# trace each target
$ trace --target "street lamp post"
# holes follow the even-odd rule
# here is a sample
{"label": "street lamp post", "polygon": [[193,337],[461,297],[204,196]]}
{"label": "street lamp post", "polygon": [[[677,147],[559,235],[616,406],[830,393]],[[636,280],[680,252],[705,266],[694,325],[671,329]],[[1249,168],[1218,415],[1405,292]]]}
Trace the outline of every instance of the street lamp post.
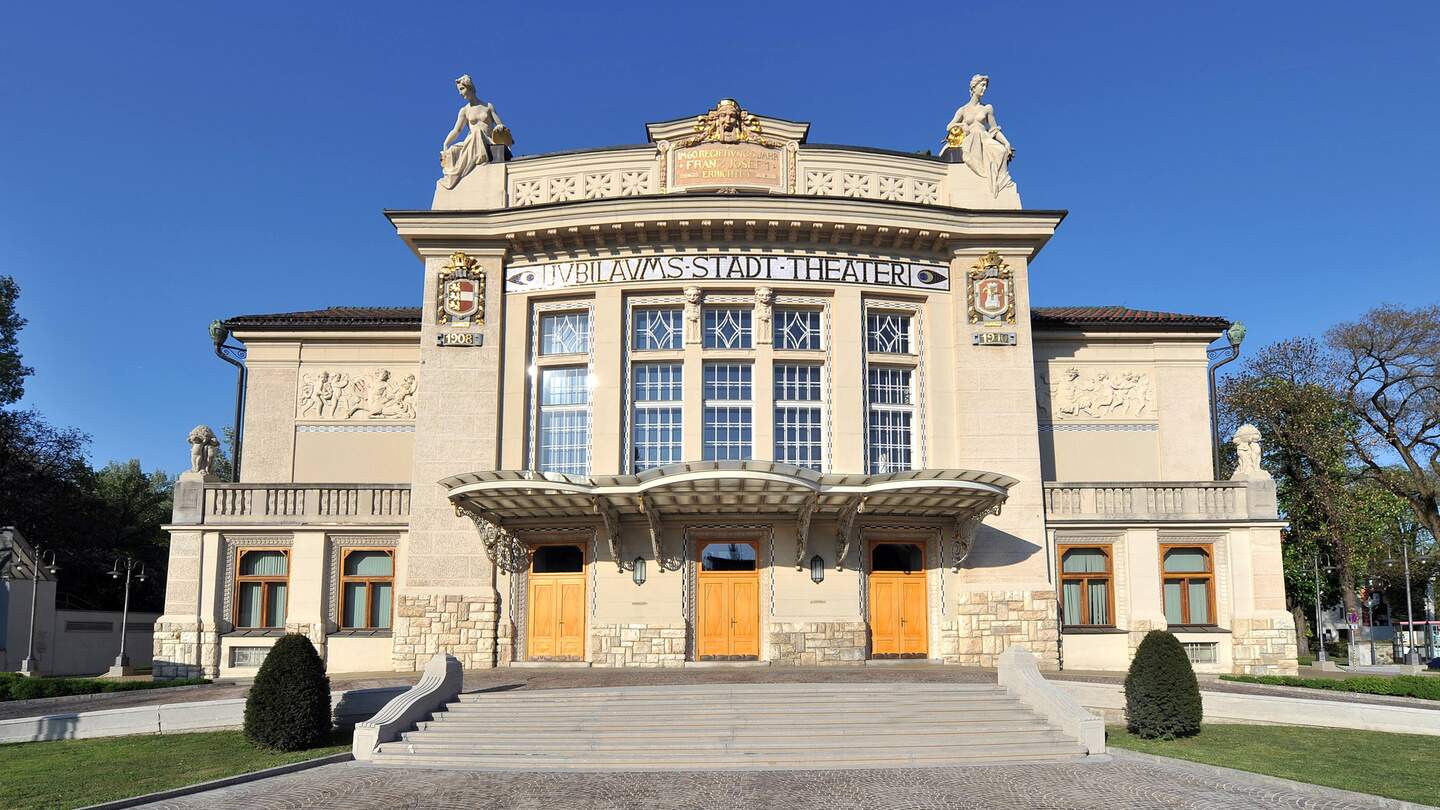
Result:
{"label": "street lamp post", "polygon": [[123,602],[119,652],[113,666],[107,671],[107,677],[120,677],[133,674],[129,659],[125,651],[125,644],[128,627],[128,609],[132,574],[138,569],[135,579],[141,582],[147,580],[144,564],[127,555],[123,555],[115,560],[110,575],[117,580],[121,577],[121,568],[123,563],[125,582],[124,598]]}
{"label": "street lamp post", "polygon": [[[1406,604],[1407,610],[1407,646],[1408,650],[1406,658],[1407,663],[1411,665],[1418,665],[1419,661],[1415,643],[1414,614],[1410,578],[1410,569],[1408,555],[1408,544],[1402,538],[1401,542],[1403,566],[1405,581]],[[1394,561],[1392,556],[1388,561],[1393,566]]]}
{"label": "street lamp post", "polygon": [[[1322,665],[1328,661],[1323,633],[1320,573],[1321,568],[1319,551],[1313,554],[1315,586],[1315,631],[1318,649],[1316,661]],[[1330,570],[1331,566],[1327,564],[1324,569]]]}
{"label": "street lamp post", "polygon": [[[21,663],[19,674],[26,677],[38,677],[41,673],[34,652],[36,612],[38,605],[38,591],[42,569],[53,576],[59,569],[54,551],[47,551],[36,545],[33,549],[34,557],[30,566],[29,577],[31,581],[31,603],[29,617],[29,633],[26,656]],[[13,567],[16,573],[25,574],[24,569],[17,565]],[[48,566],[45,561],[47,554],[49,559]],[[10,572],[6,570],[7,579]]]}
{"label": "street lamp post", "polygon": [[1207,350],[1207,354],[1226,351],[1230,354],[1209,367],[1209,395],[1210,417],[1212,432],[1212,464],[1213,476],[1217,481],[1220,477],[1220,453],[1221,441],[1219,429],[1216,384],[1216,376],[1219,368],[1233,361],[1239,356],[1240,348],[1247,331],[1243,323],[1235,321],[1225,333],[1228,345],[1224,348]]}

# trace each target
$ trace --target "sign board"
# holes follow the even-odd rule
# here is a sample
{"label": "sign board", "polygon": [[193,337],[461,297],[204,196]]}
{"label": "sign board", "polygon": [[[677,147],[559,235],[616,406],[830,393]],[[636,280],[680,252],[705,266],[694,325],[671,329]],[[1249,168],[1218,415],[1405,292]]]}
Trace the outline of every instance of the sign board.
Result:
{"label": "sign board", "polygon": [[748,143],[704,143],[694,146],[671,149],[670,185],[673,190],[716,188],[735,188],[758,189],[782,193],[787,189],[785,150]]}
{"label": "sign board", "polygon": [[563,261],[526,265],[513,265],[506,269],[505,293],[513,293],[602,286],[612,284],[667,281],[736,281],[789,283],[858,284],[894,289],[945,291],[950,290],[949,269],[945,265],[896,260],[814,255],[795,253],[750,253],[717,251],[711,252]]}

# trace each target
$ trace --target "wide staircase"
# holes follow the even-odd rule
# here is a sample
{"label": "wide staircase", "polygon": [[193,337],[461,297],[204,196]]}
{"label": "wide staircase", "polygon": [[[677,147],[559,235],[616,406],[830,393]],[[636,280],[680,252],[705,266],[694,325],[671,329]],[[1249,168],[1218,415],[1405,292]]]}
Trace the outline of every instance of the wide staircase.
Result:
{"label": "wide staircase", "polygon": [[1072,760],[1084,757],[1086,750],[994,685],[915,683],[832,683],[824,684],[734,684],[508,691],[464,694],[397,741],[382,744],[373,762],[380,765],[477,769],[572,770],[590,771],[808,769],[926,766]]}

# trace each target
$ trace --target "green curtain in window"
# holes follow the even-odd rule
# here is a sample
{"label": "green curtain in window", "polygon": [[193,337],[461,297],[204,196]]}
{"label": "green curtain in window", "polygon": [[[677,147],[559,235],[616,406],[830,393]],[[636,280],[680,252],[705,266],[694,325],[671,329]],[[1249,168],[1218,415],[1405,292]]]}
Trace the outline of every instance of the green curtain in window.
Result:
{"label": "green curtain in window", "polygon": [[287,585],[283,583],[271,583],[267,586],[270,588],[269,600],[270,620],[265,626],[274,627],[284,627],[286,620],[286,606],[288,590]]}
{"label": "green curtain in window", "polygon": [[1204,581],[1189,582],[1188,592],[1189,602],[1189,618],[1191,624],[1209,624],[1211,620],[1208,613],[1208,583]]}
{"label": "green curtain in window", "polygon": [[1167,623],[1177,625],[1183,623],[1182,601],[1182,582],[1178,580],[1167,580],[1164,584],[1164,610]]}
{"label": "green curtain in window", "polygon": [[349,628],[361,628],[365,627],[367,587],[366,583],[345,583],[343,626]]}
{"label": "green curtain in window", "polygon": [[236,626],[250,628],[263,626],[261,611],[262,602],[261,593],[262,584],[258,583],[241,583],[238,589],[238,604],[236,614]]}
{"label": "green curtain in window", "polygon": [[1105,625],[1111,624],[1108,614],[1108,582],[1104,580],[1089,580],[1088,586],[1090,624]]}
{"label": "green curtain in window", "polygon": [[240,574],[248,576],[285,576],[288,572],[288,555],[283,551],[248,551],[243,553],[240,563]]}
{"label": "green curtain in window", "polygon": [[1208,570],[1208,556],[1206,552],[1200,549],[1175,549],[1165,552],[1164,569],[1166,573],[1185,573],[1204,572]]}
{"label": "green curtain in window", "polygon": [[1063,556],[1062,566],[1065,573],[1093,573],[1104,572],[1108,570],[1106,554],[1103,550],[1096,548],[1078,548],[1067,550]]}
{"label": "green curtain in window", "polygon": [[1068,581],[1063,583],[1062,590],[1062,603],[1063,609],[1062,622],[1067,625],[1078,625],[1083,623],[1081,608],[1081,583],[1077,581]]}
{"label": "green curtain in window", "polygon": [[385,551],[354,551],[345,556],[345,576],[387,577],[393,575],[393,560],[391,554]]}
{"label": "green curtain in window", "polygon": [[371,607],[370,627],[388,629],[391,625],[392,586],[388,583],[374,585],[373,591],[373,603]]}

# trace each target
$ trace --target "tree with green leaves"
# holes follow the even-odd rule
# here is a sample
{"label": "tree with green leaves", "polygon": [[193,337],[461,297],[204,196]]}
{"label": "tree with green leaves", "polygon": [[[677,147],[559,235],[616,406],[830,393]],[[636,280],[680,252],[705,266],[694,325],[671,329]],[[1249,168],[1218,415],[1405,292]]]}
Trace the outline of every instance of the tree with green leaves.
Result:
{"label": "tree with green leaves", "polygon": [[0,406],[7,406],[19,401],[23,395],[25,378],[34,372],[23,364],[18,344],[18,334],[26,322],[18,313],[19,286],[11,276],[0,276]]}

